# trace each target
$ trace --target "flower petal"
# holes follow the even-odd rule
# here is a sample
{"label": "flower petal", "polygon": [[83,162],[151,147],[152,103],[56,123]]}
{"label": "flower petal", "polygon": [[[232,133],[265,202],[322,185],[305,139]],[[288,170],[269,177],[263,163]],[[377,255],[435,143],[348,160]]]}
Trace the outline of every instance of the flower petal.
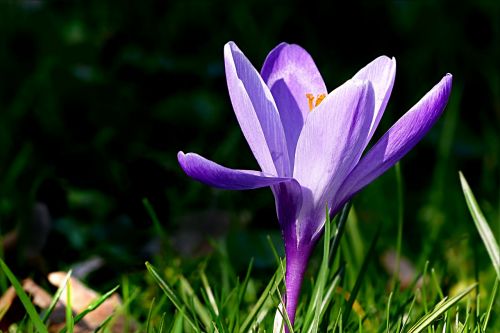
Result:
{"label": "flower petal", "polygon": [[390,59],[386,56],[380,56],[368,64],[354,75],[353,79],[367,80],[371,81],[374,89],[375,97],[375,105],[374,112],[369,134],[367,138],[366,145],[372,137],[378,125],[383,114],[391,94],[394,83],[396,70],[396,62],[395,58]]}
{"label": "flower petal", "polygon": [[222,166],[199,155],[194,153],[190,153],[184,154],[182,151],[178,153],[179,164],[187,175],[205,184],[218,188],[232,190],[241,190],[254,189],[278,184],[290,180],[290,178],[283,178],[270,176],[258,171],[230,169]]}
{"label": "flower petal", "polygon": [[295,179],[291,178],[289,181],[280,183],[271,187],[275,198],[276,210],[285,244],[294,244],[295,247],[297,243],[296,234],[297,236],[296,230],[297,220],[302,204],[302,190],[300,185]]}
{"label": "flower petal", "polygon": [[329,94],[323,102],[309,114],[297,144],[295,163],[294,177],[301,184],[303,191],[303,203],[300,215],[299,241],[310,237],[323,227],[326,206],[331,206],[332,197],[352,169],[359,160],[364,149],[373,114],[374,102],[374,92],[370,81],[350,80]]}
{"label": "flower petal", "polygon": [[245,56],[233,42],[228,42],[224,48],[225,68],[228,88],[232,104],[238,121],[244,135],[262,171],[279,176],[289,176],[291,172],[284,130],[272,95],[257,71]]}
{"label": "flower petal", "polygon": [[270,52],[265,61],[261,73],[262,77],[271,91],[277,106],[285,132],[290,160],[293,169],[293,164],[296,144],[306,118],[310,110],[308,100],[306,96],[309,93],[316,97],[320,94],[327,94],[326,87],[319,71],[310,55],[302,47],[293,44],[281,43]]}
{"label": "flower petal", "polygon": [[337,209],[355,194],[390,168],[418,143],[440,117],[446,105],[451,92],[452,82],[452,75],[448,74],[435,86],[414,106],[395,123],[361,160],[348,176],[338,193],[336,203],[332,209]]}

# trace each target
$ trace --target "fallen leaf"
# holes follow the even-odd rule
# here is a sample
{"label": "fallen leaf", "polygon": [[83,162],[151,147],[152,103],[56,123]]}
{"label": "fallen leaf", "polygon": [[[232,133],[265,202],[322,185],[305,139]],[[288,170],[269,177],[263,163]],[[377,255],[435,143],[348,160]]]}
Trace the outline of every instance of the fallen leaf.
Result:
{"label": "fallen leaf", "polygon": [[[26,312],[13,287],[9,287],[0,299],[0,331],[7,331],[12,324],[22,320],[26,313]],[[22,280],[22,286],[24,290],[30,297],[34,305],[38,306],[40,308],[45,309],[50,305],[51,299],[50,295],[42,288],[37,285],[33,280],[29,279]]]}
{"label": "fallen leaf", "polygon": [[[118,294],[114,293],[107,299],[96,309],[88,314],[79,322],[75,326],[74,333],[82,333],[93,332],[109,317],[115,314],[115,311],[120,307],[122,303]],[[101,296],[101,295],[86,286],[76,278],[70,277],[71,289],[71,304],[73,313],[78,314],[85,310],[90,304]],[[50,318],[51,326],[49,329],[50,332],[58,332],[65,324],[65,309],[67,302],[65,289],[63,291],[60,302],[63,306],[52,314]],[[110,328],[112,332],[124,332],[125,322],[126,318],[119,313],[110,323]],[[48,275],[49,281],[55,286],[59,288],[63,283],[67,273],[65,272],[55,272]],[[137,326],[136,322],[128,320],[129,331],[135,331]]]}

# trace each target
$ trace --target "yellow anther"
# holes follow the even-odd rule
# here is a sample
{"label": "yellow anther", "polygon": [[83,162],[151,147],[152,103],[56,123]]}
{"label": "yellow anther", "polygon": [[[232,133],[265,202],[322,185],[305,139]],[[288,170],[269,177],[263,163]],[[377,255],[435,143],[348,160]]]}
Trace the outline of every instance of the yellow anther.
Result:
{"label": "yellow anther", "polygon": [[315,107],[317,107],[323,100],[326,96],[325,94],[318,94],[315,104]]}
{"label": "yellow anther", "polygon": [[326,96],[325,94],[318,94],[316,98],[316,101],[314,101],[315,99],[314,95],[310,93],[306,93],[306,97],[308,100],[308,104],[310,112],[311,111],[316,107],[323,101]]}
{"label": "yellow anther", "polygon": [[308,103],[309,109],[311,112],[314,107],[314,103],[313,105],[314,99],[314,95],[310,93],[306,93],[306,98],[308,99]]}

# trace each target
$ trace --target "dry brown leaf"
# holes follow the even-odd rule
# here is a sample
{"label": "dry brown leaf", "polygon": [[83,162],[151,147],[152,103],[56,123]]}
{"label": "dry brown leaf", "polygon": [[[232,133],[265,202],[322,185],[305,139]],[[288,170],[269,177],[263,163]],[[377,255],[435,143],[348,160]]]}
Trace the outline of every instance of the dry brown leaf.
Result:
{"label": "dry brown leaf", "polygon": [[[96,309],[88,314],[79,322],[75,324],[74,333],[91,333],[109,317],[121,306],[121,298],[115,293],[105,301]],[[7,331],[12,324],[20,321],[25,317],[26,312],[13,287],[11,287],[0,297],[0,331]],[[85,310],[93,301],[97,299],[100,295],[86,286],[77,279],[72,277],[71,280],[71,299],[73,316]],[[31,279],[27,279],[22,282],[23,289],[31,298],[33,304],[42,309],[48,309],[53,297]],[[58,332],[65,326],[66,316],[66,303],[65,290],[62,295],[55,308],[49,318],[49,323],[48,328],[49,332]],[[112,320],[109,325],[111,332],[118,333],[126,332],[125,327],[129,327],[128,332],[132,332],[137,330],[138,324],[134,321],[128,320],[122,315],[118,314]],[[49,281],[57,287],[61,286],[67,273],[65,272],[57,272],[49,274]]]}
{"label": "dry brown leaf", "polygon": [[[9,287],[0,299],[0,331],[7,331],[10,325],[19,321],[25,316],[26,312],[13,287]],[[46,308],[50,305],[51,299],[50,295],[45,290],[40,287],[31,279],[26,279],[21,283],[24,290],[31,298],[33,304],[41,308]]]}
{"label": "dry brown leaf", "polygon": [[[110,316],[113,315],[117,308],[121,306],[121,298],[115,293],[106,300],[96,309],[85,316],[82,321],[75,325],[75,332],[81,333],[92,332],[103,322]],[[71,289],[71,304],[73,313],[79,313],[83,311],[95,300],[101,295],[86,286],[76,278],[70,277]],[[64,325],[65,317],[64,310],[67,303],[66,297],[62,296],[60,301],[62,312],[58,309],[51,315],[50,320],[53,326],[48,330],[51,332],[58,332]],[[65,272],[55,272],[48,275],[50,283],[59,288],[63,283],[67,273]],[[112,321],[111,332],[123,332],[125,318],[121,315],[117,315]],[[134,331],[138,325],[134,322],[129,322],[129,331]],[[61,295],[66,295],[65,290]]]}
{"label": "dry brown leaf", "polygon": [[[7,331],[8,327],[12,324],[19,315],[15,315],[20,312],[17,306],[13,305],[15,301],[16,297],[16,293],[13,287],[9,287],[0,299],[0,331]],[[24,314],[21,314],[19,319],[21,319]]]}
{"label": "dry brown leaf", "polygon": [[23,280],[23,289],[31,296],[33,304],[41,308],[45,309],[49,307],[52,300],[52,298],[48,292],[47,292],[33,281],[34,280],[29,279]]}

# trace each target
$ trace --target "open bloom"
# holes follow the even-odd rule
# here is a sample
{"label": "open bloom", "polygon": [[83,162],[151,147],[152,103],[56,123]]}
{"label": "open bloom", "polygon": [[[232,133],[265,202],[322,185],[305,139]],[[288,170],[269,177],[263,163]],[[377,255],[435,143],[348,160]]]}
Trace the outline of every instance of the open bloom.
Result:
{"label": "open bloom", "polygon": [[332,216],[356,193],[391,167],[409,151],[425,134],[440,116],[447,102],[451,89],[452,76],[448,74],[390,128],[366,154],[362,155],[377,127],[387,104],[395,78],[395,60],[382,55],[370,63],[342,85],[329,93],[311,56],[299,46],[283,43],[274,48],[267,57],[260,74],[234,43],[230,41],[224,48],[226,77],[232,105],[242,131],[262,171],[239,170],[227,168],[193,153],[178,152],[179,163],[187,175],[208,185],[223,189],[238,190],[252,189],[269,186],[273,192],[279,221],[285,245],[286,263],[286,308],[290,319],[293,324],[301,284],[309,256],[324,227],[325,219],[325,207],[329,207]]}

